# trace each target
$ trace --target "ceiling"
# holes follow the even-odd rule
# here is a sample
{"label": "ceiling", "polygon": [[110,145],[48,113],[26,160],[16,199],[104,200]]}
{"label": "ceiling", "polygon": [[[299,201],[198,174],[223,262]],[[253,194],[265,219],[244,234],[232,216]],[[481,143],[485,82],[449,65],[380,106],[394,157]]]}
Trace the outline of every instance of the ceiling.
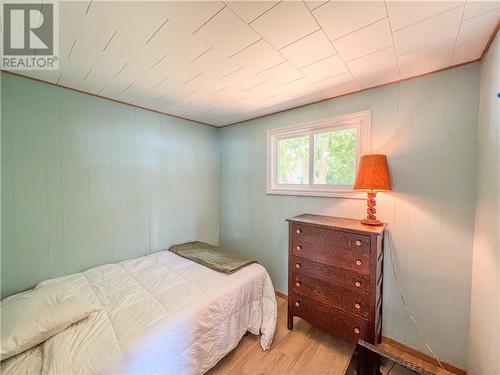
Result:
{"label": "ceiling", "polygon": [[199,1],[108,2],[94,1],[60,2],[59,71],[15,72],[42,80],[131,104],[217,126],[223,126],[324,99],[430,72],[478,59],[495,30],[500,19],[500,1],[280,1]]}

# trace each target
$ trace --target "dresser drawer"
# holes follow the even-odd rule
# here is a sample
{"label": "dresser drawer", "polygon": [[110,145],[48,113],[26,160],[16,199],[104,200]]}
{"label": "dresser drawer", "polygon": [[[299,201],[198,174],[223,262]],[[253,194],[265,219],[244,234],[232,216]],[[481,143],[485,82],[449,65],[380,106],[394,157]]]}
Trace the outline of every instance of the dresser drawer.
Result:
{"label": "dresser drawer", "polygon": [[369,273],[370,247],[370,237],[361,235],[348,233],[331,229],[327,229],[304,225],[296,224],[291,224],[292,237],[292,255],[312,260],[326,264],[344,268],[367,274]]}
{"label": "dresser drawer", "polygon": [[368,317],[368,297],[345,288],[337,287],[332,286],[312,277],[301,275],[292,274],[292,290],[295,292],[322,303],[329,306],[366,318]]}
{"label": "dresser drawer", "polygon": [[298,316],[304,319],[310,323],[321,328],[330,333],[344,340],[355,343],[360,339],[370,339],[370,335],[367,328],[367,322],[361,318],[354,317],[311,299],[292,291],[289,296],[290,300],[289,307],[290,311],[294,316]]}
{"label": "dresser drawer", "polygon": [[303,258],[292,256],[290,261],[292,266],[291,270],[295,277],[299,277],[303,275],[310,276],[329,284],[331,286],[336,286],[352,290],[364,294],[368,294],[369,290],[369,276],[361,273],[346,269],[330,266]]}

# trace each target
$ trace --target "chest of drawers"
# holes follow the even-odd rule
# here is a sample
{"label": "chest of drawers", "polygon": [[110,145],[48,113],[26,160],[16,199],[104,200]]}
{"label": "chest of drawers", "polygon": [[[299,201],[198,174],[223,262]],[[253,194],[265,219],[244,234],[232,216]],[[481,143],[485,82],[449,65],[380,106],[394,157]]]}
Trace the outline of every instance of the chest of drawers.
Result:
{"label": "chest of drawers", "polygon": [[381,339],[382,319],[383,247],[384,226],[374,227],[364,225],[357,220],[318,215],[304,214],[287,220],[289,224],[288,329],[293,329],[293,317],[297,316],[341,339],[351,342],[356,342],[361,339],[374,344]]}

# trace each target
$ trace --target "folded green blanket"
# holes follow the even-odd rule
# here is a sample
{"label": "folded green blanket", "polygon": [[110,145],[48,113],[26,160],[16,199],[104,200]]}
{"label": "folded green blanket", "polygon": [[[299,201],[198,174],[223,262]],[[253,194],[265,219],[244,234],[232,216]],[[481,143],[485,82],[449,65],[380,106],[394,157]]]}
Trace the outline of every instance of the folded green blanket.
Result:
{"label": "folded green blanket", "polygon": [[210,245],[206,243],[198,241],[195,241],[171,246],[169,250],[180,256],[200,264],[217,271],[225,273],[232,273],[248,265],[256,262],[256,261],[215,246]]}

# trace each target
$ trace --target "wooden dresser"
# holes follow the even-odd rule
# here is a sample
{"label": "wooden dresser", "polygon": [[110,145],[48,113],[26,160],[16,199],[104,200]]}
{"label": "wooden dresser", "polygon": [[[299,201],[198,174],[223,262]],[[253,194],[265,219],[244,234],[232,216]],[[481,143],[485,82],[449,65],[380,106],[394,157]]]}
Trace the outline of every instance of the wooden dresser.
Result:
{"label": "wooden dresser", "polygon": [[360,338],[371,343],[379,342],[381,338],[382,318],[383,240],[385,226],[369,226],[361,224],[359,220],[307,214],[303,214],[287,220],[289,225],[288,324],[288,329],[293,329],[293,317],[298,316],[339,338],[351,342],[357,342]]}

